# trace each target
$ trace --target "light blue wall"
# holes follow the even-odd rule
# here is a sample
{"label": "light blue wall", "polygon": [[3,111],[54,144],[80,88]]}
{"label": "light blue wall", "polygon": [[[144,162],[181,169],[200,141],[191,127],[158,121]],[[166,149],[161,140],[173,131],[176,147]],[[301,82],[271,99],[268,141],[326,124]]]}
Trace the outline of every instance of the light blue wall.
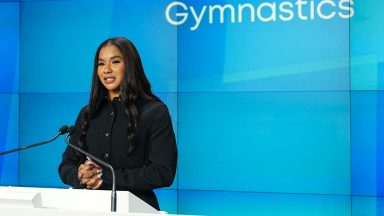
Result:
{"label": "light blue wall", "polygon": [[[0,151],[44,140],[54,135],[60,126],[73,124],[78,112],[88,101],[94,53],[98,45],[109,36],[124,36],[132,40],[140,52],[146,73],[156,93],[168,105],[177,137],[179,152],[178,172],[174,184],[168,188],[156,190],[162,209],[171,213],[214,215],[364,215],[375,216],[384,214],[384,112],[384,16],[381,9],[384,1],[354,1],[355,14],[350,20],[337,17],[329,20],[319,19],[304,21],[295,17],[292,21],[256,22],[231,23],[228,17],[223,24],[217,21],[211,24],[205,16],[199,28],[192,32],[193,17],[189,10],[189,18],[185,24],[177,27],[169,24],[165,17],[165,9],[173,0],[150,1],[118,0],[18,0],[12,1],[0,1],[0,112]],[[61,138],[50,145],[0,157],[0,185],[13,185],[47,187],[68,187],[59,180],[57,169],[65,145]],[[256,6],[262,2],[211,0],[197,1],[181,1],[199,11],[204,5],[252,3]]]}

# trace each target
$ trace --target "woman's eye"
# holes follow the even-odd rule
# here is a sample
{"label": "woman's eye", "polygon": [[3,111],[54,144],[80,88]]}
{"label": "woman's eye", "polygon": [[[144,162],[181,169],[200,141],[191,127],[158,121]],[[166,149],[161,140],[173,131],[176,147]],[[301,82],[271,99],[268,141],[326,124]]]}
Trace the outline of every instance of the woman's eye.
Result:
{"label": "woman's eye", "polygon": [[120,61],[113,61],[114,64],[116,64],[120,63]]}
{"label": "woman's eye", "polygon": [[103,66],[105,64],[101,62],[100,63],[99,61],[98,66]]}

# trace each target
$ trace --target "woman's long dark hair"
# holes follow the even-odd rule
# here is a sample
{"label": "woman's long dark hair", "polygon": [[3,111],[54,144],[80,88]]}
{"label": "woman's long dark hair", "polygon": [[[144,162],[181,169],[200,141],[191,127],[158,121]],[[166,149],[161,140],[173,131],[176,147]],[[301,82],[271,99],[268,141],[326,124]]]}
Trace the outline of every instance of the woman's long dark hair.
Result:
{"label": "woman's long dark hair", "polygon": [[98,107],[100,103],[107,94],[107,90],[100,81],[98,75],[98,65],[99,53],[102,48],[109,45],[113,45],[117,47],[122,54],[125,66],[124,77],[120,87],[120,95],[122,103],[123,104],[125,113],[129,116],[129,124],[127,132],[129,149],[129,153],[133,151],[135,147],[135,132],[138,125],[139,117],[138,102],[143,101],[159,101],[158,97],[153,94],[150,84],[145,74],[139,54],[132,42],[125,38],[121,37],[114,37],[106,40],[99,45],[95,55],[91,90],[89,103],[84,112],[82,120],[81,135],[80,133],[79,143],[80,147],[84,147],[86,133],[89,127],[89,122],[95,115],[99,107]]}

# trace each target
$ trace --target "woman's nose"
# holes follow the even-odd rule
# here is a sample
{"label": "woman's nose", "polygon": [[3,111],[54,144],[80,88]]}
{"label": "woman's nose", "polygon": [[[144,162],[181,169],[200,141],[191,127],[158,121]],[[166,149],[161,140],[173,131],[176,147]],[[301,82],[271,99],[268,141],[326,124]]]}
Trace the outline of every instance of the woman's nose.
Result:
{"label": "woman's nose", "polygon": [[109,63],[107,63],[104,68],[104,73],[111,73],[112,72],[111,67]]}

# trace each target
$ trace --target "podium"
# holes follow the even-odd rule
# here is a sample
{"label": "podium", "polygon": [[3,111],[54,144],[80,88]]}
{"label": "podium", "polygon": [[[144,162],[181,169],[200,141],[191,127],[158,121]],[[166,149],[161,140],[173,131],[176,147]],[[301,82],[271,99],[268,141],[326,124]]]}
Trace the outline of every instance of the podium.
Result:
{"label": "podium", "polygon": [[47,215],[64,216],[75,216],[80,215],[85,216],[90,215],[94,216],[103,215],[119,215],[123,216],[128,215],[133,216],[137,215],[144,216],[159,216],[161,213],[128,191],[117,191],[117,207],[116,212],[110,212],[111,208],[111,191],[103,190],[69,189],[42,188],[20,187],[0,187],[0,215],[4,216],[9,215],[25,215],[32,216],[36,215],[43,216]]}

